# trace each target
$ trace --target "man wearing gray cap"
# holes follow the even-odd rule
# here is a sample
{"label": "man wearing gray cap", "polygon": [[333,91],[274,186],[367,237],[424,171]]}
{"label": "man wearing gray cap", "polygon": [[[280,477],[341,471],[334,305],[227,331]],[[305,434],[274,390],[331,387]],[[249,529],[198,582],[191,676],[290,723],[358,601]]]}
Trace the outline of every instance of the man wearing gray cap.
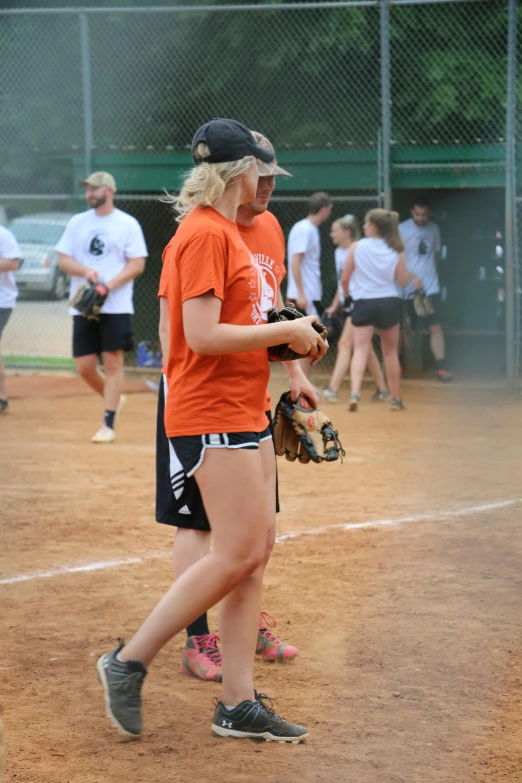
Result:
{"label": "man wearing gray cap", "polygon": [[[87,319],[71,306],[69,311],[73,318],[73,355],[78,373],[94,391],[104,398],[105,410],[103,423],[92,438],[93,443],[109,443],[115,439],[114,427],[116,415],[123,403],[123,353],[132,349],[133,280],[144,271],[147,250],[142,230],[135,218],[114,207],[113,199],[116,188],[114,177],[106,172],[95,172],[81,183],[86,189],[86,200],[91,208],[71,218],[56,248],[59,254],[59,268],[71,276],[70,300],[83,283],[104,283],[110,292],[100,312],[99,320]],[[98,365],[99,356],[103,362],[104,374],[99,373]]]}

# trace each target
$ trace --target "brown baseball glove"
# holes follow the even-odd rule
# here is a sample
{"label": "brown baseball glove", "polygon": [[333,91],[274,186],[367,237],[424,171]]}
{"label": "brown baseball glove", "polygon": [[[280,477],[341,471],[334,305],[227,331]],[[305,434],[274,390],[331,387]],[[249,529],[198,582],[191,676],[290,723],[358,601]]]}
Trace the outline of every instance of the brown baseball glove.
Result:
{"label": "brown baseball glove", "polygon": [[298,460],[302,463],[307,463],[311,460],[318,463],[324,461],[334,461],[345,456],[345,452],[338,438],[338,432],[334,429],[331,421],[322,410],[315,408],[305,395],[300,395],[295,404],[291,399],[290,392],[283,392],[275,411],[274,422],[274,439],[276,454],[280,456],[284,456],[290,461]]}
{"label": "brown baseball glove", "polygon": [[[297,353],[291,349],[287,343],[268,348],[268,357],[270,362],[285,361],[290,361],[304,358],[305,355]],[[280,310],[276,308],[269,308],[267,312],[267,323],[275,323],[287,320],[293,320],[303,317],[302,313],[289,305]],[[311,325],[318,333],[325,342],[328,336],[326,327],[321,322],[316,322]]]}
{"label": "brown baseball glove", "polygon": [[415,312],[420,317],[428,317],[434,314],[435,311],[430,298],[426,293],[424,289],[420,289],[415,292],[413,301]]}
{"label": "brown baseball glove", "polygon": [[90,319],[99,320],[99,314],[109,294],[109,289],[101,282],[87,284],[81,285],[76,292],[75,296],[70,300],[69,305],[79,311],[83,317]]}

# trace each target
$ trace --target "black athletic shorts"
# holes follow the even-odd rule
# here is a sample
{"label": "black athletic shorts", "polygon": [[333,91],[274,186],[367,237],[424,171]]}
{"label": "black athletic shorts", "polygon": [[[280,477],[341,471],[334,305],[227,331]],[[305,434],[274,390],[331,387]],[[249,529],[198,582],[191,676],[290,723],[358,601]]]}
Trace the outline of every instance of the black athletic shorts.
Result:
{"label": "black athletic shorts", "polygon": [[430,294],[429,297],[434,309],[434,313],[432,315],[425,317],[420,316],[416,313],[413,302],[413,299],[408,299],[406,303],[411,327],[414,330],[420,327],[428,327],[432,325],[441,324],[443,319],[442,316],[442,306],[440,293]]}
{"label": "black athletic shorts", "polygon": [[10,317],[12,312],[12,308],[0,308],[0,338],[2,335],[2,333]]}
{"label": "black athletic shorts", "polygon": [[101,314],[98,320],[89,319],[78,315],[73,315],[73,357],[79,357],[94,354],[99,355],[103,352],[128,351],[133,350],[132,315],[124,312],[124,314]]}
{"label": "black athletic shorts", "polygon": [[[183,438],[166,438],[164,421],[166,378],[162,375],[158,396],[156,466],[156,522],[183,528],[210,531],[209,523],[197,482],[193,475],[188,476],[180,458],[186,463],[187,455],[191,465],[202,456],[202,438],[227,438],[244,442],[245,433],[237,433],[226,436],[191,436]],[[257,448],[260,440],[268,439],[273,433],[271,414],[267,411],[268,428],[262,433],[254,433],[257,443],[252,442],[252,446],[243,445],[242,448]],[[276,468],[276,512],[279,512],[278,481]],[[234,447],[242,447],[239,443]]]}
{"label": "black athletic shorts", "polygon": [[352,313],[352,322],[353,326],[372,326],[379,329],[388,329],[398,324],[400,320],[400,310],[402,300],[398,297],[386,297],[388,298],[366,299],[360,299],[355,301]]}
{"label": "black athletic shorts", "polygon": [[343,328],[346,321],[347,320],[352,318],[353,311],[354,307],[354,302],[352,298],[348,295],[345,299],[343,304],[341,308],[341,316]]}

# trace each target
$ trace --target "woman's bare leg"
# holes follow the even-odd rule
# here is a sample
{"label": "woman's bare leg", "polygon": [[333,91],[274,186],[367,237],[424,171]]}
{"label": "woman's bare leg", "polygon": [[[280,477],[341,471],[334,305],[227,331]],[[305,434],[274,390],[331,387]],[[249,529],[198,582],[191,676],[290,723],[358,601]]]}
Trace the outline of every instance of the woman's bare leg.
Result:
{"label": "woman's bare leg", "polygon": [[374,330],[373,326],[354,326],[353,331],[354,349],[351,364],[351,393],[359,395],[365,370],[367,365],[370,348]]}
{"label": "woman's bare leg", "polygon": [[[130,641],[120,652],[121,660],[137,660],[147,666],[159,651],[170,639],[203,613],[216,604],[266,563],[268,540],[272,517],[267,504],[261,450],[233,449],[209,449],[196,477],[212,525],[214,542],[212,551],[189,568],[179,577]],[[238,700],[250,699],[252,695],[250,689],[237,695]],[[255,616],[258,623],[259,610]]]}
{"label": "woman's bare leg", "polygon": [[267,517],[272,516],[265,538],[265,562],[252,574],[242,582],[219,603],[218,619],[223,665],[223,681],[222,700],[225,705],[233,706],[245,699],[254,699],[253,671],[261,608],[263,574],[275,540],[275,460],[272,440],[259,444],[263,465]]}
{"label": "woman's bare leg", "polygon": [[343,381],[349,370],[352,353],[353,343],[353,330],[351,318],[347,318],[344,324],[342,332],[338,342],[337,352],[337,356],[333,372],[330,381],[328,385],[331,390],[337,393],[341,387]]}
{"label": "woman's bare leg", "polygon": [[379,360],[372,345],[370,345],[370,350],[369,350],[367,366],[371,376],[374,381],[376,386],[379,391],[387,391],[386,383]]}
{"label": "woman's bare leg", "polygon": [[398,324],[390,329],[380,330],[383,357],[384,361],[389,388],[392,398],[400,398],[400,365],[398,356],[399,334],[400,328]]}
{"label": "woman's bare leg", "polygon": [[174,540],[172,552],[173,575],[176,580],[183,573],[192,565],[210,552],[211,536],[210,532],[192,529],[178,528]]}

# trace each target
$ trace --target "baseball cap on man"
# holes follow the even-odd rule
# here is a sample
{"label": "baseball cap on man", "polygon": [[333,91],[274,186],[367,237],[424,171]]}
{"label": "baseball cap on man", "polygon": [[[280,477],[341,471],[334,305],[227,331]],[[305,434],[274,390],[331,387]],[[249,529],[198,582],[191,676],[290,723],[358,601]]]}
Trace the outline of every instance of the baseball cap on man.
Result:
{"label": "baseball cap on man", "polygon": [[116,193],[116,183],[114,177],[110,174],[106,172],[101,171],[99,172],[95,172],[91,174],[85,179],[80,181],[80,184],[84,186],[86,185],[90,185],[93,187],[98,187],[105,186],[110,188]]}
{"label": "baseball cap on man", "polygon": [[[253,156],[264,163],[271,163],[275,157],[274,153],[268,149],[257,144],[250,130],[240,122],[233,119],[215,118],[198,129],[192,141],[192,153],[195,166],[204,163],[221,163],[238,161],[247,156]],[[202,142],[210,149],[210,154],[203,158],[194,156],[197,145]]]}
{"label": "baseball cap on man", "polygon": [[282,175],[286,177],[292,177],[292,175],[281,167],[278,164],[275,154],[274,148],[270,141],[265,136],[260,133],[252,130],[251,132],[257,145],[269,150],[274,154],[274,158],[272,162],[267,164],[262,162],[258,164],[259,172],[259,176],[269,176]]}

